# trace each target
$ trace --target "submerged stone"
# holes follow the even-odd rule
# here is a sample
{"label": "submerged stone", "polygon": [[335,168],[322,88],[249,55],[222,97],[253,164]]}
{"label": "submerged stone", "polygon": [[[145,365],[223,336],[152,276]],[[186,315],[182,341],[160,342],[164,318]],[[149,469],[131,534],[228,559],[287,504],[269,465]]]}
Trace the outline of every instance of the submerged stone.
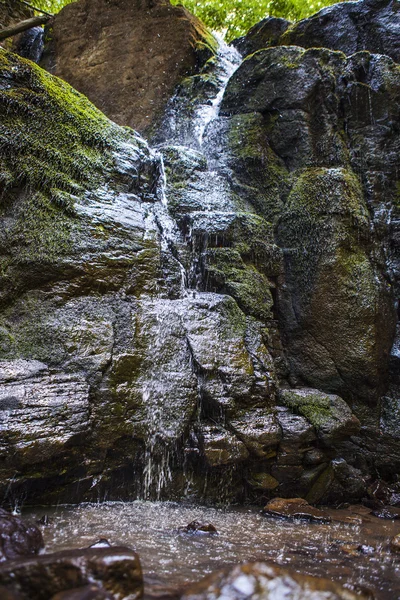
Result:
{"label": "submerged stone", "polygon": [[210,524],[203,524],[199,522],[194,520],[185,527],[178,530],[181,532],[193,534],[218,534],[217,530],[214,525]]}
{"label": "submerged stone", "polygon": [[263,508],[263,515],[286,519],[295,519],[304,520],[312,522],[328,523],[331,522],[331,518],[329,514],[310,505],[307,501],[300,498],[292,498],[288,499],[280,498],[274,498]]}
{"label": "submerged stone", "polygon": [[202,600],[208,598],[237,600],[262,598],[266,600],[277,600],[281,598],[296,598],[296,600],[352,600],[367,599],[371,596],[366,593],[354,593],[327,579],[302,575],[271,564],[257,562],[259,563],[246,563],[242,565],[220,571],[209,576],[202,581],[187,588],[181,596],[181,600]]}

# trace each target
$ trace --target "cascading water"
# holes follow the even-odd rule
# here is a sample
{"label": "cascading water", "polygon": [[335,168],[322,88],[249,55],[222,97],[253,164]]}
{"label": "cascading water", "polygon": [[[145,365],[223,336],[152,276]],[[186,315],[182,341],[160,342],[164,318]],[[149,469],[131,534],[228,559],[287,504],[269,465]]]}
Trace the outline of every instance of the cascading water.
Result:
{"label": "cascading water", "polygon": [[216,69],[219,88],[219,91],[213,99],[209,99],[207,103],[201,105],[197,108],[194,120],[194,128],[199,146],[202,147],[204,135],[207,125],[218,116],[220,105],[222,101],[223,95],[230,78],[242,62],[242,58],[239,52],[233,47],[229,47],[217,33],[216,37],[219,44],[217,55],[217,65]]}
{"label": "cascading water", "polygon": [[[190,128],[193,133],[191,137],[171,135],[165,139],[163,145],[154,152],[154,159],[159,163],[159,176],[157,194],[159,201],[152,206],[153,217],[160,233],[161,251],[173,257],[180,269],[180,288],[176,301],[155,300],[153,306],[156,317],[154,326],[156,345],[164,339],[171,320],[177,319],[181,328],[185,329],[185,316],[195,289],[197,295],[202,294],[198,291],[206,288],[206,283],[201,281],[201,254],[193,244],[190,233],[185,239],[170,212],[168,183],[164,161],[163,148],[169,144],[179,144],[180,152],[203,151],[205,133],[208,126],[217,117],[224,92],[230,78],[241,62],[241,56],[235,49],[227,46],[220,38],[215,69],[215,79],[217,83],[212,94],[197,104],[195,112],[191,119]],[[152,370],[149,376],[151,383],[144,381],[142,394],[147,413],[146,420],[149,424],[145,451],[142,495],[145,499],[154,498],[158,500],[168,495],[168,486],[172,480],[172,464],[177,458],[176,442],[168,431],[166,403],[166,393],[159,381],[166,375],[162,368]],[[227,199],[226,184],[216,171],[208,171],[200,193],[209,212],[226,204],[228,210],[233,208]],[[188,244],[192,244],[192,254],[191,265],[185,266],[180,254]],[[172,119],[178,119],[182,116],[175,111]],[[210,294],[204,294],[207,303],[210,299]],[[176,132],[176,127],[172,126],[169,131]],[[191,474],[187,474],[188,480],[188,488]]]}

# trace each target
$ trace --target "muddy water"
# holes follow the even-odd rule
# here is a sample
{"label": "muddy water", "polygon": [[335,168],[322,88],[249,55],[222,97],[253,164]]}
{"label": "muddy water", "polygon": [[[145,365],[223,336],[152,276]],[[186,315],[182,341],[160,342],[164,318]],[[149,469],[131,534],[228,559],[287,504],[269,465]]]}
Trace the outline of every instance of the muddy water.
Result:
{"label": "muddy water", "polygon": [[[171,503],[137,502],[129,503],[84,504],[79,506],[30,511],[28,516],[38,519],[46,513],[51,517],[51,524],[43,529],[47,552],[90,546],[100,538],[107,538],[110,543],[132,546],[140,555],[149,596],[158,584],[169,588],[200,579],[205,575],[226,565],[246,561],[269,560],[303,573],[327,577],[341,583],[373,591],[378,600],[395,600],[400,598],[400,558],[389,551],[389,539],[400,531],[400,521],[383,520],[372,516],[367,508],[357,507],[344,511],[330,510],[331,517],[339,521],[328,524],[293,523],[264,517],[257,508],[238,508],[218,509]],[[214,524],[220,534],[215,536],[182,534],[177,530],[194,520]]]}

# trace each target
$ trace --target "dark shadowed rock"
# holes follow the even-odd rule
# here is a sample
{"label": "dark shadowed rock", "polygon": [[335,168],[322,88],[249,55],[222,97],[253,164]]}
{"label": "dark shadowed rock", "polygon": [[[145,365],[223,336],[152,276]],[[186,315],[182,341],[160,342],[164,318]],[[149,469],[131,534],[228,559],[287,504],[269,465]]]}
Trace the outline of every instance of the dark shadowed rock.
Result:
{"label": "dark shadowed rock", "polygon": [[288,28],[291,24],[290,22],[282,18],[272,17],[267,17],[252,27],[245,36],[236,39],[232,43],[244,57],[260,49],[272,46],[278,45],[281,36]]}
{"label": "dark shadowed rock", "polygon": [[[22,600],[40,600],[44,598],[51,598],[56,594],[68,591],[72,596],[64,596],[70,600],[101,600],[111,598],[137,600],[143,596],[143,583],[141,567],[138,555],[128,548],[120,547],[110,548],[65,551],[48,555],[43,555],[33,559],[23,559],[8,561],[0,566],[0,583],[10,590],[20,595]],[[86,588],[79,591],[75,588]],[[91,589],[91,585],[98,586]]]}
{"label": "dark shadowed rock", "polygon": [[274,498],[264,507],[263,512],[266,516],[271,516],[286,519],[298,519],[313,522],[327,523],[331,522],[331,518],[327,513],[312,506],[306,501],[300,498],[292,498],[288,499],[282,498]]}
{"label": "dark shadowed rock", "polygon": [[315,15],[294,25],[285,32],[280,39],[279,44],[302,46],[306,48],[317,47],[324,47],[344,52],[347,56],[363,50],[378,54],[385,54],[400,63],[400,40],[398,35],[400,24],[400,12],[397,0],[364,0],[359,2],[349,2],[341,3],[325,8]]}
{"label": "dark shadowed rock", "polygon": [[194,520],[185,527],[179,529],[180,533],[199,534],[209,534],[213,535],[218,533],[214,525],[210,524],[204,524]]}
{"label": "dark shadowed rock", "polygon": [[104,0],[82,0],[66,6],[53,20],[51,27],[51,41],[47,44],[42,65],[52,73],[60,77],[88,96],[90,100],[108,116],[121,125],[128,125],[142,132],[148,132],[159,118],[175,87],[183,77],[192,74],[212,55],[217,43],[199,20],[181,6],[171,6],[168,1],[152,0],[141,1],[121,0],[111,3]]}
{"label": "dark shadowed rock", "polygon": [[364,50],[378,54],[386,54],[396,61],[400,62],[400,42],[398,33],[400,25],[400,12],[397,0],[362,0],[357,2],[343,2],[325,8],[314,15],[297,23],[291,24],[283,19],[271,18],[265,19],[250,29],[248,33],[234,42],[237,47],[245,56],[264,48],[281,45],[286,46],[298,46],[306,48],[316,48],[323,47],[342,52],[348,55]]}
{"label": "dark shadowed rock", "polygon": [[351,600],[370,599],[370,594],[356,594],[327,579],[301,575],[271,564],[263,563],[248,563],[220,571],[209,576],[202,581],[187,588],[181,596],[181,600],[204,600],[212,598],[216,600],[249,600],[253,598],[263,598],[263,600],[277,600],[281,598],[296,598],[296,600]]}
{"label": "dark shadowed rock", "polygon": [[[394,335],[396,319],[392,286],[387,283],[380,243],[376,243],[377,252],[374,257],[369,252],[370,218],[369,207],[375,206],[373,216],[377,238],[384,240],[392,257],[388,235],[392,235],[383,223],[388,198],[378,194],[379,180],[391,181],[390,190],[396,180],[395,123],[398,117],[398,103],[390,100],[384,108],[381,102],[389,84],[391,98],[398,97],[400,86],[399,68],[389,58],[361,53],[347,59],[343,54],[326,50],[276,47],[258,52],[246,59],[230,80],[222,104],[222,113],[231,119],[231,128],[236,129],[238,120],[247,121],[254,112],[264,116],[256,130],[265,129],[267,142],[265,152],[284,161],[291,186],[284,208],[269,208],[279,211],[276,234],[285,256],[285,282],[278,290],[278,310],[284,330],[283,337],[292,371],[300,388],[302,381],[318,389],[338,393],[342,398],[350,393],[375,403],[388,382],[388,358]],[[365,82],[370,83],[372,113],[364,114],[358,108]],[[350,150],[346,145],[340,123],[342,109],[349,127]],[[361,133],[365,131],[364,162],[362,167],[359,157]],[[265,168],[276,174],[275,161],[264,160]],[[387,142],[386,163],[377,148]],[[249,186],[248,169],[243,165],[238,172],[239,179],[245,172]],[[388,129],[374,126],[383,117]],[[373,344],[365,344],[365,335],[375,340]],[[365,175],[361,183],[357,175],[361,168]],[[340,105],[338,97],[351,98]],[[361,104],[367,106],[367,97]],[[395,206],[393,194],[390,201]]]}
{"label": "dark shadowed rock", "polygon": [[10,591],[2,586],[0,586],[0,596],[2,600],[22,600],[22,598],[20,595]]}
{"label": "dark shadowed rock", "polygon": [[111,594],[95,585],[90,585],[79,588],[58,593],[52,596],[51,600],[114,600],[115,596],[111,595]]}
{"label": "dark shadowed rock", "polygon": [[12,559],[23,556],[28,556],[33,554],[37,554],[44,545],[42,534],[36,525],[25,523],[22,517],[14,516],[0,508],[0,561]]}

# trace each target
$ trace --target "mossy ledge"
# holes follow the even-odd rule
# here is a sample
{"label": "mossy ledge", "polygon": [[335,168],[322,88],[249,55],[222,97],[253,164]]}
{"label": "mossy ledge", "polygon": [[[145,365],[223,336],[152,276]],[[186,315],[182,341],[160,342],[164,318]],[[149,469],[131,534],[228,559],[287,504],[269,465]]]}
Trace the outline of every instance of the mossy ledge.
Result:
{"label": "mossy ledge", "polygon": [[[49,74],[33,63],[0,48],[0,209],[2,217],[11,217],[10,225],[1,231],[0,245],[11,255],[6,263],[32,259],[48,262],[69,251],[71,230],[76,226],[74,204],[86,194],[109,182],[115,166],[115,153],[128,144],[137,150],[137,156],[148,154],[147,145],[134,131],[114,124],[85,97],[63,81]],[[138,190],[143,183],[139,172],[132,179],[132,191]]]}

